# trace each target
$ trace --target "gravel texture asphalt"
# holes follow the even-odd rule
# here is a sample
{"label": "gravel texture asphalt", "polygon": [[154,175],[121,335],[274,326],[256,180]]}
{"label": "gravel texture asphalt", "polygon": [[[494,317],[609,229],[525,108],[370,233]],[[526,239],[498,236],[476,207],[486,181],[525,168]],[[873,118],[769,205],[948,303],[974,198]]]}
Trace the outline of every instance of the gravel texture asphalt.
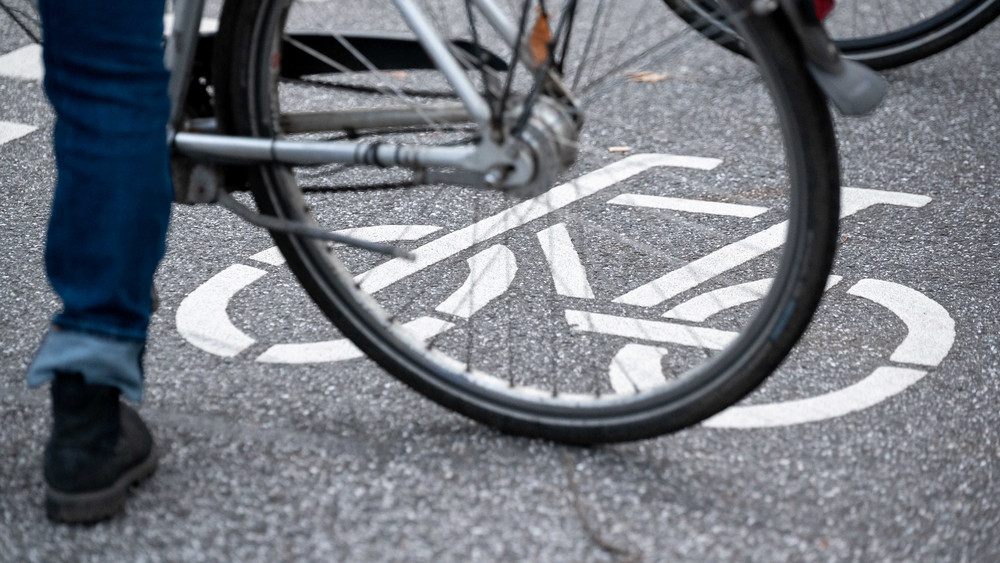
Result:
{"label": "gravel texture asphalt", "polygon": [[[175,319],[180,302],[215,274],[272,245],[268,237],[218,208],[177,207],[159,283],[162,306],[152,323],[147,357],[148,387],[141,411],[166,453],[156,476],[136,490],[123,517],[91,527],[52,526],[43,518],[41,453],[49,422],[46,392],[25,389],[22,375],[57,303],[45,280],[42,260],[44,229],[55,174],[49,138],[53,118],[37,82],[0,77],[0,121],[34,125],[38,130],[0,146],[2,303],[0,326],[0,561],[420,560],[661,561],[996,561],[1000,553],[1000,308],[997,266],[1000,261],[1000,162],[1000,63],[994,54],[1000,28],[994,25],[947,53],[887,74],[891,94],[881,109],[868,119],[837,119],[844,186],[918,194],[931,199],[923,208],[881,207],[844,221],[835,273],[848,281],[883,280],[911,288],[943,307],[954,321],[955,339],[945,358],[913,385],[867,409],[811,423],[762,429],[696,428],[641,442],[584,449],[506,436],[437,407],[363,359],[329,365],[263,365],[250,355],[222,358],[191,346],[178,332]],[[907,326],[875,305],[850,301],[845,286],[823,306],[805,342],[778,374],[747,400],[751,404],[806,397],[844,387],[879,366],[906,334]],[[312,331],[319,314],[289,275],[275,273],[259,293],[234,298],[229,313],[238,326],[253,326],[262,340],[288,337],[286,330]],[[27,44],[5,23],[1,23],[0,55]],[[293,320],[267,324],[278,306]],[[729,56],[706,43],[705,50],[722,61]]]}

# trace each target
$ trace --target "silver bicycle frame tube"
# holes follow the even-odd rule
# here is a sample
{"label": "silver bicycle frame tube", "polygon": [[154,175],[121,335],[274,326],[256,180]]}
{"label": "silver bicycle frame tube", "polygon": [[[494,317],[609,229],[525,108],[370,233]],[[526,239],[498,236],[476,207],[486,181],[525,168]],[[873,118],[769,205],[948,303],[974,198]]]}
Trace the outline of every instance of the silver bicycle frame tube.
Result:
{"label": "silver bicycle frame tube", "polygon": [[[294,141],[218,135],[190,132],[178,132],[198,38],[204,0],[174,0],[175,17],[173,27],[168,37],[167,64],[171,71],[170,92],[172,106],[171,141],[178,153],[194,158],[237,163],[282,163],[294,165],[363,164],[382,166],[398,166],[419,169],[433,167],[452,168],[477,172],[486,172],[499,163],[509,164],[516,158],[504,154],[494,146],[429,146],[337,141]],[[491,110],[485,99],[477,90],[462,67],[421,9],[413,0],[393,0],[397,8],[428,54],[455,90],[472,120],[483,130],[490,128]],[[485,14],[489,23],[505,38],[512,42],[516,40],[516,29],[492,0],[471,0]]]}
{"label": "silver bicycle frame tube", "polygon": [[421,44],[452,86],[474,120],[482,127],[486,128],[490,126],[491,111],[488,104],[469,79],[464,69],[452,54],[444,40],[440,37],[421,9],[411,0],[393,0],[407,24],[416,35]]}
{"label": "silver bicycle frame tube", "polygon": [[329,164],[365,164],[385,167],[400,166],[412,168],[445,167],[486,171],[478,162],[479,147],[471,145],[442,146],[409,145],[381,143],[328,141],[324,142],[298,141],[179,132],[174,135],[174,147],[182,154],[196,158],[248,164],[275,163],[306,166]]}

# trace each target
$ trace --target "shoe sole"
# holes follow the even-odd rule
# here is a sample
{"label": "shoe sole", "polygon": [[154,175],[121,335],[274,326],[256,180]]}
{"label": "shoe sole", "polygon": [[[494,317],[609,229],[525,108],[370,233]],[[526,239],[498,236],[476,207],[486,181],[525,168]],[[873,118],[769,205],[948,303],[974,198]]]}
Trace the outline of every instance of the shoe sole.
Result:
{"label": "shoe sole", "polygon": [[77,524],[94,523],[108,519],[122,512],[130,488],[151,476],[157,470],[160,452],[154,447],[146,459],[125,473],[109,487],[95,491],[76,493],[69,493],[57,490],[47,485],[45,504],[47,518],[55,522]]}

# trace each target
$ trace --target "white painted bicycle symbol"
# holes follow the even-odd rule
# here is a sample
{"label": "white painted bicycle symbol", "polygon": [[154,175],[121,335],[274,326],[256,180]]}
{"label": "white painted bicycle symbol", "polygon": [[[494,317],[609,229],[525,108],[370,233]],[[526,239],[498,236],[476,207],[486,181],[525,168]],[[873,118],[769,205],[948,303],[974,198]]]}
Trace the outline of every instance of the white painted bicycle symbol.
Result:
{"label": "white painted bicycle symbol", "polygon": [[[869,408],[909,388],[945,359],[955,340],[954,322],[943,306],[908,286],[883,280],[861,279],[847,289],[847,295],[875,303],[899,318],[908,331],[886,362],[852,385],[808,398],[754,405],[736,405],[703,422],[706,427],[747,428],[791,425],[828,419]],[[416,262],[391,261],[358,276],[367,291],[373,292],[503,233],[522,226],[569,202],[598,195],[603,189],[650,168],[661,166],[712,170],[720,160],[668,155],[635,155],[576,181],[573,192],[560,193],[558,187],[549,192],[549,205],[532,207],[531,200],[472,225],[430,240],[415,250]],[[767,292],[771,279],[761,279],[702,292],[668,310],[661,321],[615,316],[571,309],[564,313],[572,330],[686,345],[694,333],[698,346],[724,348],[728,335],[721,331],[674,325],[670,321],[700,323],[729,309],[760,300]],[[234,325],[226,311],[231,298],[285,262],[275,247],[248,257],[255,265],[234,264],[211,278],[185,298],[176,312],[177,329],[188,342],[207,352],[224,357],[236,357],[258,342]],[[424,315],[405,324],[418,338],[428,339],[447,332],[455,325],[445,318],[469,318],[509,289],[517,269],[513,251],[497,243],[467,259],[469,278],[434,309],[444,316]],[[614,299],[618,303],[648,308],[695,288],[704,282],[782,245],[786,226],[782,223],[730,244]],[[559,294],[584,300],[596,299],[583,264],[574,249],[565,224],[559,223],[536,232]],[[667,350],[654,344],[628,344],[621,348],[607,370],[611,387],[620,392],[664,383],[661,360]],[[364,356],[348,339],[273,344],[255,359],[263,363],[294,364],[346,361]],[[752,218],[768,209],[743,205],[623,193],[606,201],[611,205],[664,208],[679,211]],[[928,196],[847,187],[842,192],[842,219],[879,205],[919,208],[930,202]],[[431,225],[377,225],[341,231],[356,237],[383,242],[420,241],[439,234],[442,228]],[[842,276],[830,276],[826,290],[843,284]],[[491,283],[472,285],[472,279],[490,279]]]}

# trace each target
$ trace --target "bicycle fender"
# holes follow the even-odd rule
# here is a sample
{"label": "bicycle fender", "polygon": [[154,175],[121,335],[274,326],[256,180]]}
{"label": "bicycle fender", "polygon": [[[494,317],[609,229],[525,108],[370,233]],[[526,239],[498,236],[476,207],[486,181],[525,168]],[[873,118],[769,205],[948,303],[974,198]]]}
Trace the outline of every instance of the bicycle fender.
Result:
{"label": "bicycle fender", "polygon": [[879,107],[888,90],[888,82],[880,75],[863,64],[850,60],[842,59],[840,72],[834,72],[807,61],[807,68],[821,90],[840,112],[846,116],[861,116],[869,114]]}
{"label": "bicycle fender", "polygon": [[861,64],[844,58],[817,17],[812,0],[781,0],[781,5],[789,23],[800,41],[810,74],[827,97],[844,116],[862,116],[872,112],[880,105],[888,90],[888,83],[881,75]]}

